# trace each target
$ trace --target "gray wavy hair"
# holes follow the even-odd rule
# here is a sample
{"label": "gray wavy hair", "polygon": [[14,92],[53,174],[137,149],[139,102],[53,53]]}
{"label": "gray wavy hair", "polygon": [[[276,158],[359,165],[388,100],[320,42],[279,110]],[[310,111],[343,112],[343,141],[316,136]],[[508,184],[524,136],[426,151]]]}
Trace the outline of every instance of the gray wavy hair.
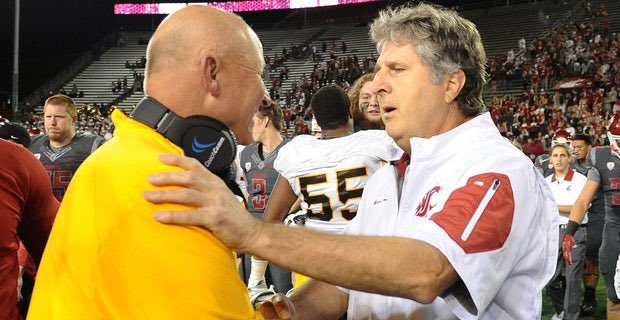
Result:
{"label": "gray wavy hair", "polygon": [[482,91],[485,84],[487,75],[485,70],[486,56],[478,30],[472,22],[460,16],[454,11],[430,4],[423,4],[413,5],[409,4],[396,8],[388,8],[380,12],[378,16],[371,25],[370,32],[372,39],[376,44],[380,53],[388,41],[397,45],[412,43],[423,62],[431,68],[431,81],[437,84],[448,74],[458,70],[463,70],[467,80],[456,100],[461,112],[467,116],[474,116],[486,110],[482,97]]}

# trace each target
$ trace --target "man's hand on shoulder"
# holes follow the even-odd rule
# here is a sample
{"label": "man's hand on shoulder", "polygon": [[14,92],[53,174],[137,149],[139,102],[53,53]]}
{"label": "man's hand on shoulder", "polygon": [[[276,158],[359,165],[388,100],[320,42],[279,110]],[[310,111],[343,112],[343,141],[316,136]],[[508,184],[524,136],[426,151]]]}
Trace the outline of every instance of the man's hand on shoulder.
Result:
{"label": "man's hand on shoulder", "polygon": [[261,230],[261,222],[253,217],[240,205],[238,200],[221,179],[217,176],[210,172],[195,159],[179,155],[168,154],[160,156],[160,161],[167,165],[178,167],[185,170],[162,172],[153,174],[148,177],[150,183],[159,188],[155,190],[144,191],[144,197],[147,201],[157,204],[177,204],[197,208],[193,210],[165,211],[156,212],[154,217],[158,221],[166,224],[187,225],[203,227],[214,233],[217,238],[230,248],[238,252],[247,252],[248,248],[256,242]]}

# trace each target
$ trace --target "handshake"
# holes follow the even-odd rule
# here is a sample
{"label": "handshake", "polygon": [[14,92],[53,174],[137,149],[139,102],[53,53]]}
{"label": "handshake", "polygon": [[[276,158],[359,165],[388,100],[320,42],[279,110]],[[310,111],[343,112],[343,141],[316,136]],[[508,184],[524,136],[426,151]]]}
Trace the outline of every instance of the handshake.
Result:
{"label": "handshake", "polygon": [[272,299],[265,301],[261,303],[256,306],[256,310],[267,320],[292,320],[296,319],[296,313],[295,308],[291,300],[285,295],[281,293],[277,293]]}

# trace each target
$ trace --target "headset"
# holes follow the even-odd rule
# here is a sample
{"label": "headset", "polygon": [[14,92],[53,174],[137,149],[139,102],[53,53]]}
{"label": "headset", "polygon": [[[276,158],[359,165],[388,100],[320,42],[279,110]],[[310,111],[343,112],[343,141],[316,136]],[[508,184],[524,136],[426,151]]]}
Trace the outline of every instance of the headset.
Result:
{"label": "headset", "polygon": [[194,158],[212,172],[224,180],[227,184],[234,179],[234,170],[231,165],[235,158],[237,141],[233,133],[221,122],[208,116],[196,115],[184,118],[176,114],[154,98],[145,96],[137,105],[129,117],[138,121],[155,130],[183,150],[186,156]]}

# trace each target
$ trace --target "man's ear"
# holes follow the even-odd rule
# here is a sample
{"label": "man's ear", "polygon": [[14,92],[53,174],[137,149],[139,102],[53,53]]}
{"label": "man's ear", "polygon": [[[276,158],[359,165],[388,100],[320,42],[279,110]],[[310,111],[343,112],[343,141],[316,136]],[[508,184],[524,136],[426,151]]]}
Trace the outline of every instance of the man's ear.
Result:
{"label": "man's ear", "polygon": [[454,72],[453,72],[447,76],[447,81],[445,93],[445,102],[448,103],[455,101],[464,86],[466,79],[464,72],[460,69]]}
{"label": "man's ear", "polygon": [[206,56],[202,61],[203,62],[201,67],[202,73],[202,77],[203,87],[213,96],[218,96],[220,92],[219,81],[220,74],[219,74],[221,70],[220,63],[216,58],[210,56]]}

